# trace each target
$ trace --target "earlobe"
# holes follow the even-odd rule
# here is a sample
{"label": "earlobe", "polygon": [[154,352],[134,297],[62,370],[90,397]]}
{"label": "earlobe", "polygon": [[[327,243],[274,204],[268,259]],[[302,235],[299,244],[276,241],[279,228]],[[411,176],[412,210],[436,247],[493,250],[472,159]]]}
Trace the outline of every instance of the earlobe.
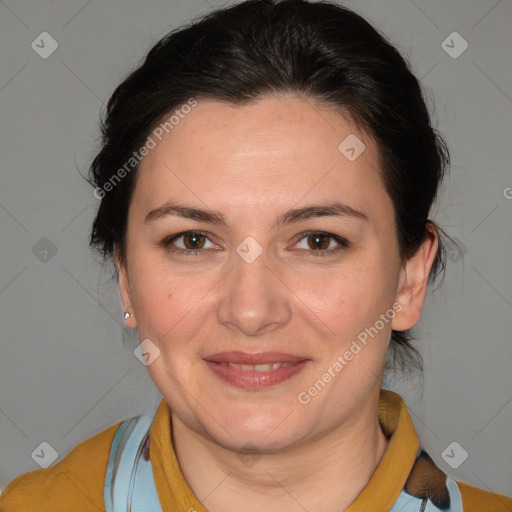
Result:
{"label": "earlobe", "polygon": [[127,326],[131,328],[136,328],[137,324],[133,309],[126,265],[121,262],[117,248],[114,251],[114,263],[118,277],[119,283],[119,291],[123,309],[124,320]]}
{"label": "earlobe", "polygon": [[392,322],[392,329],[398,331],[404,331],[412,328],[419,320],[423,306],[426,294],[430,270],[431,269],[437,253],[439,243],[437,230],[433,227],[427,227],[428,231],[423,242],[415,254],[406,261],[400,272],[399,283],[396,298],[395,300],[401,304],[402,308],[395,316]]}

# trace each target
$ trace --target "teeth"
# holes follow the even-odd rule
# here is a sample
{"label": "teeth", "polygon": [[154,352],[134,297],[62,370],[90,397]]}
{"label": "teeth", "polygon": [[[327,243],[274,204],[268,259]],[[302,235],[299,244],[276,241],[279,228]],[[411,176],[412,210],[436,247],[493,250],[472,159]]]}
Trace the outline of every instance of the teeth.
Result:
{"label": "teeth", "polygon": [[275,370],[281,367],[288,367],[294,364],[290,362],[282,362],[284,363],[277,362],[274,363],[269,363],[253,365],[242,364],[230,363],[226,363],[232,367],[244,371],[254,371],[265,372]]}

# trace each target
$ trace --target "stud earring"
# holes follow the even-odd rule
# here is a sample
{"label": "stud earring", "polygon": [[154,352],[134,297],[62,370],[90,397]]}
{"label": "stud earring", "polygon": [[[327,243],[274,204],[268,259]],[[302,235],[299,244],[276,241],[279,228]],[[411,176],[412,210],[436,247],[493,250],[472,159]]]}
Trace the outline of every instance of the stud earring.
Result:
{"label": "stud earring", "polygon": [[125,312],[124,317],[125,321],[126,320],[134,315],[130,314],[132,313],[126,312]]}

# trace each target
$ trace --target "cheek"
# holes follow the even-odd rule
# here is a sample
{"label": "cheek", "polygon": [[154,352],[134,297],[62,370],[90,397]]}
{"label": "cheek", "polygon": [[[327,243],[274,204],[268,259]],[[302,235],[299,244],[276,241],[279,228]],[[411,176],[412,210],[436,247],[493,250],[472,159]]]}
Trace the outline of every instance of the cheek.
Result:
{"label": "cheek", "polygon": [[143,323],[142,328],[158,340],[163,343],[172,338],[176,338],[176,333],[182,331],[184,326],[188,325],[191,319],[196,315],[201,308],[201,296],[199,287],[190,286],[190,282],[186,280],[174,279],[160,279],[152,284],[145,272],[145,283],[138,291],[138,306],[142,314]]}
{"label": "cheek", "polygon": [[310,307],[327,326],[334,336],[347,340],[370,323],[374,323],[376,318],[388,308],[392,299],[390,292],[391,288],[387,282],[381,262],[372,260],[358,260],[327,273],[315,280],[308,278],[304,280],[302,286],[307,298],[304,302]]}
{"label": "cheek", "polygon": [[[336,346],[348,343],[367,327],[373,325],[378,317],[388,309],[393,301],[391,278],[381,251],[376,250],[349,256],[342,262],[327,268],[321,263],[310,264],[306,267],[282,265],[280,277],[287,287],[278,289],[269,288],[269,293],[275,293],[279,300],[287,301],[299,316],[291,321],[291,328],[304,326],[304,320],[325,340]],[[216,320],[216,309],[221,301],[226,300],[223,290],[229,289],[230,274],[223,277],[220,269],[198,272],[198,266],[193,270],[173,269],[172,264],[151,256],[145,251],[133,250],[131,281],[132,297],[136,310],[140,337],[152,339],[164,350],[172,346],[174,354],[193,349],[191,342],[208,323],[214,329]]]}
{"label": "cheek", "polygon": [[144,257],[138,258],[133,257],[134,263],[131,278],[132,297],[137,312],[140,335],[148,338],[157,340],[161,343],[185,325],[187,316],[193,316],[196,308],[200,308],[202,300],[208,287],[208,280],[196,274],[184,274],[172,270],[171,266]]}

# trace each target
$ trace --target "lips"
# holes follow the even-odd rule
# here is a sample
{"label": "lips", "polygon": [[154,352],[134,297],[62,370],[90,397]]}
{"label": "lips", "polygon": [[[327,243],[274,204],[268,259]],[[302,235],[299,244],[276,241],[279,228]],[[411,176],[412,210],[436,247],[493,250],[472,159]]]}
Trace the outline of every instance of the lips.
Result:
{"label": "lips", "polygon": [[232,385],[248,389],[259,390],[283,382],[299,372],[307,365],[310,360],[304,357],[288,354],[272,352],[261,353],[223,352],[210,355],[204,358],[205,362],[217,377]]}
{"label": "lips", "polygon": [[307,360],[307,358],[294,355],[274,352],[256,353],[249,353],[234,351],[236,352],[224,352],[210,355],[204,358],[205,360],[218,363],[232,363],[242,365],[256,365],[274,363],[296,363],[300,361]]}
{"label": "lips", "polygon": [[241,364],[233,363],[221,362],[217,364],[229,366],[233,368],[236,368],[243,371],[256,371],[263,372],[275,370],[282,367],[290,367],[297,363],[285,362],[276,362],[259,364],[253,365]]}

